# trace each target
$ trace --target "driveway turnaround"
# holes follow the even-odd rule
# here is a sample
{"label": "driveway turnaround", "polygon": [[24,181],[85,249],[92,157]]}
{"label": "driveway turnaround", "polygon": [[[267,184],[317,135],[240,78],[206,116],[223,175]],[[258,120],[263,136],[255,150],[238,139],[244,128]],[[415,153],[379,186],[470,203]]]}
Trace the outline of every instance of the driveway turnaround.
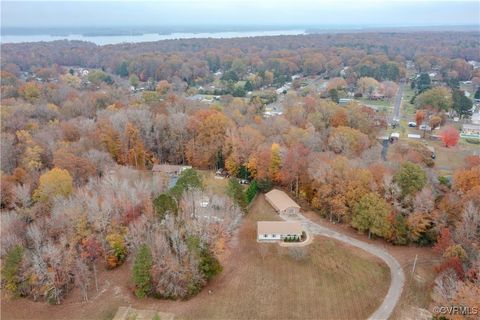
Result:
{"label": "driveway turnaround", "polygon": [[379,247],[362,241],[332,230],[318,224],[299,214],[294,216],[280,215],[284,220],[299,221],[308,233],[329,237],[356,247],[361,249],[379,258],[385,262],[390,269],[391,277],[391,283],[388,292],[379,308],[368,318],[371,319],[388,319],[392,313],[401,296],[405,280],[405,276],[402,267],[395,258],[383,249]]}

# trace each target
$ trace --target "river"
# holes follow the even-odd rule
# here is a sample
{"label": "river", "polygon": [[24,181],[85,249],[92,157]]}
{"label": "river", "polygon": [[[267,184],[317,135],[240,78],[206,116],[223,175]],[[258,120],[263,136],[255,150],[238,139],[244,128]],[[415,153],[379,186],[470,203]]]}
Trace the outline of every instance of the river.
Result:
{"label": "river", "polygon": [[134,43],[176,39],[199,38],[226,38],[249,37],[266,36],[289,35],[297,35],[306,34],[305,30],[297,29],[292,30],[253,31],[239,31],[217,32],[185,33],[172,33],[168,34],[148,33],[140,35],[131,35],[87,36],[80,34],[58,35],[51,35],[47,34],[43,35],[2,35],[0,39],[0,43],[13,43],[36,42],[43,41],[68,40],[78,40],[92,42],[98,45],[103,45],[125,43]]}

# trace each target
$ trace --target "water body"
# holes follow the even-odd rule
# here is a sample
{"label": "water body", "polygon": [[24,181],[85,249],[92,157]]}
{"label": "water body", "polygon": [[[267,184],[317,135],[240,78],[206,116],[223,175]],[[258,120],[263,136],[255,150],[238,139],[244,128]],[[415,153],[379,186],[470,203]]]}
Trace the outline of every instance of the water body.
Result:
{"label": "water body", "polygon": [[96,36],[89,36],[80,34],[58,35],[43,34],[17,35],[2,35],[0,39],[0,43],[18,43],[61,40],[78,40],[92,42],[98,45],[103,45],[125,43],[134,43],[177,39],[200,38],[227,38],[248,37],[267,36],[290,35],[299,35],[306,34],[306,30],[302,29],[294,29],[290,30],[238,31],[211,32],[187,33],[176,32],[168,34],[150,33],[131,35],[118,35]]}

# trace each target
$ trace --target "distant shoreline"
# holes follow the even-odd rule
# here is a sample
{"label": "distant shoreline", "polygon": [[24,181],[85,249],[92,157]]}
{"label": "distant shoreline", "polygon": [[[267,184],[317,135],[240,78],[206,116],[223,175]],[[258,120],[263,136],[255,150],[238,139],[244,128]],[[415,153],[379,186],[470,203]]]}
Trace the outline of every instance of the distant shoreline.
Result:
{"label": "distant shoreline", "polygon": [[1,44],[14,43],[22,43],[48,41],[67,40],[74,40],[91,42],[100,45],[108,45],[126,43],[131,43],[148,42],[166,40],[201,38],[235,38],[250,37],[269,36],[292,35],[303,35],[307,33],[304,29],[294,29],[290,30],[258,31],[241,31],[237,32],[233,31],[215,32],[197,32],[181,33],[179,32],[163,34],[159,33],[146,33],[124,34],[73,34],[63,35],[45,34],[23,35],[1,35]]}
{"label": "distant shoreline", "polygon": [[125,43],[134,43],[181,39],[200,38],[234,38],[268,36],[297,35],[334,33],[390,32],[479,32],[479,26],[359,26],[289,26],[279,27],[259,26],[223,27],[219,26],[159,27],[93,27],[35,28],[2,28],[0,42],[3,44],[12,43],[45,42],[63,40],[74,40],[91,42],[100,45],[107,45]]}

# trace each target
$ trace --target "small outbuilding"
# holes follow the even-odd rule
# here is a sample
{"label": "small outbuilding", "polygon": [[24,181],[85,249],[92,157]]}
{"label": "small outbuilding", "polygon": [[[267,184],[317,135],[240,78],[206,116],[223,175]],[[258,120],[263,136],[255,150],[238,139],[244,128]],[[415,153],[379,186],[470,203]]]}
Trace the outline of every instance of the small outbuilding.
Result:
{"label": "small outbuilding", "polygon": [[182,172],[185,170],[193,168],[190,166],[177,165],[163,164],[155,164],[152,169],[152,172],[164,174],[168,176],[178,176]]}
{"label": "small outbuilding", "polygon": [[298,214],[300,210],[300,206],[293,200],[284,192],[280,190],[274,189],[264,195],[267,201],[279,214]]}
{"label": "small outbuilding", "polygon": [[257,241],[281,241],[285,238],[297,237],[301,239],[303,228],[299,222],[285,221],[257,221]]}

